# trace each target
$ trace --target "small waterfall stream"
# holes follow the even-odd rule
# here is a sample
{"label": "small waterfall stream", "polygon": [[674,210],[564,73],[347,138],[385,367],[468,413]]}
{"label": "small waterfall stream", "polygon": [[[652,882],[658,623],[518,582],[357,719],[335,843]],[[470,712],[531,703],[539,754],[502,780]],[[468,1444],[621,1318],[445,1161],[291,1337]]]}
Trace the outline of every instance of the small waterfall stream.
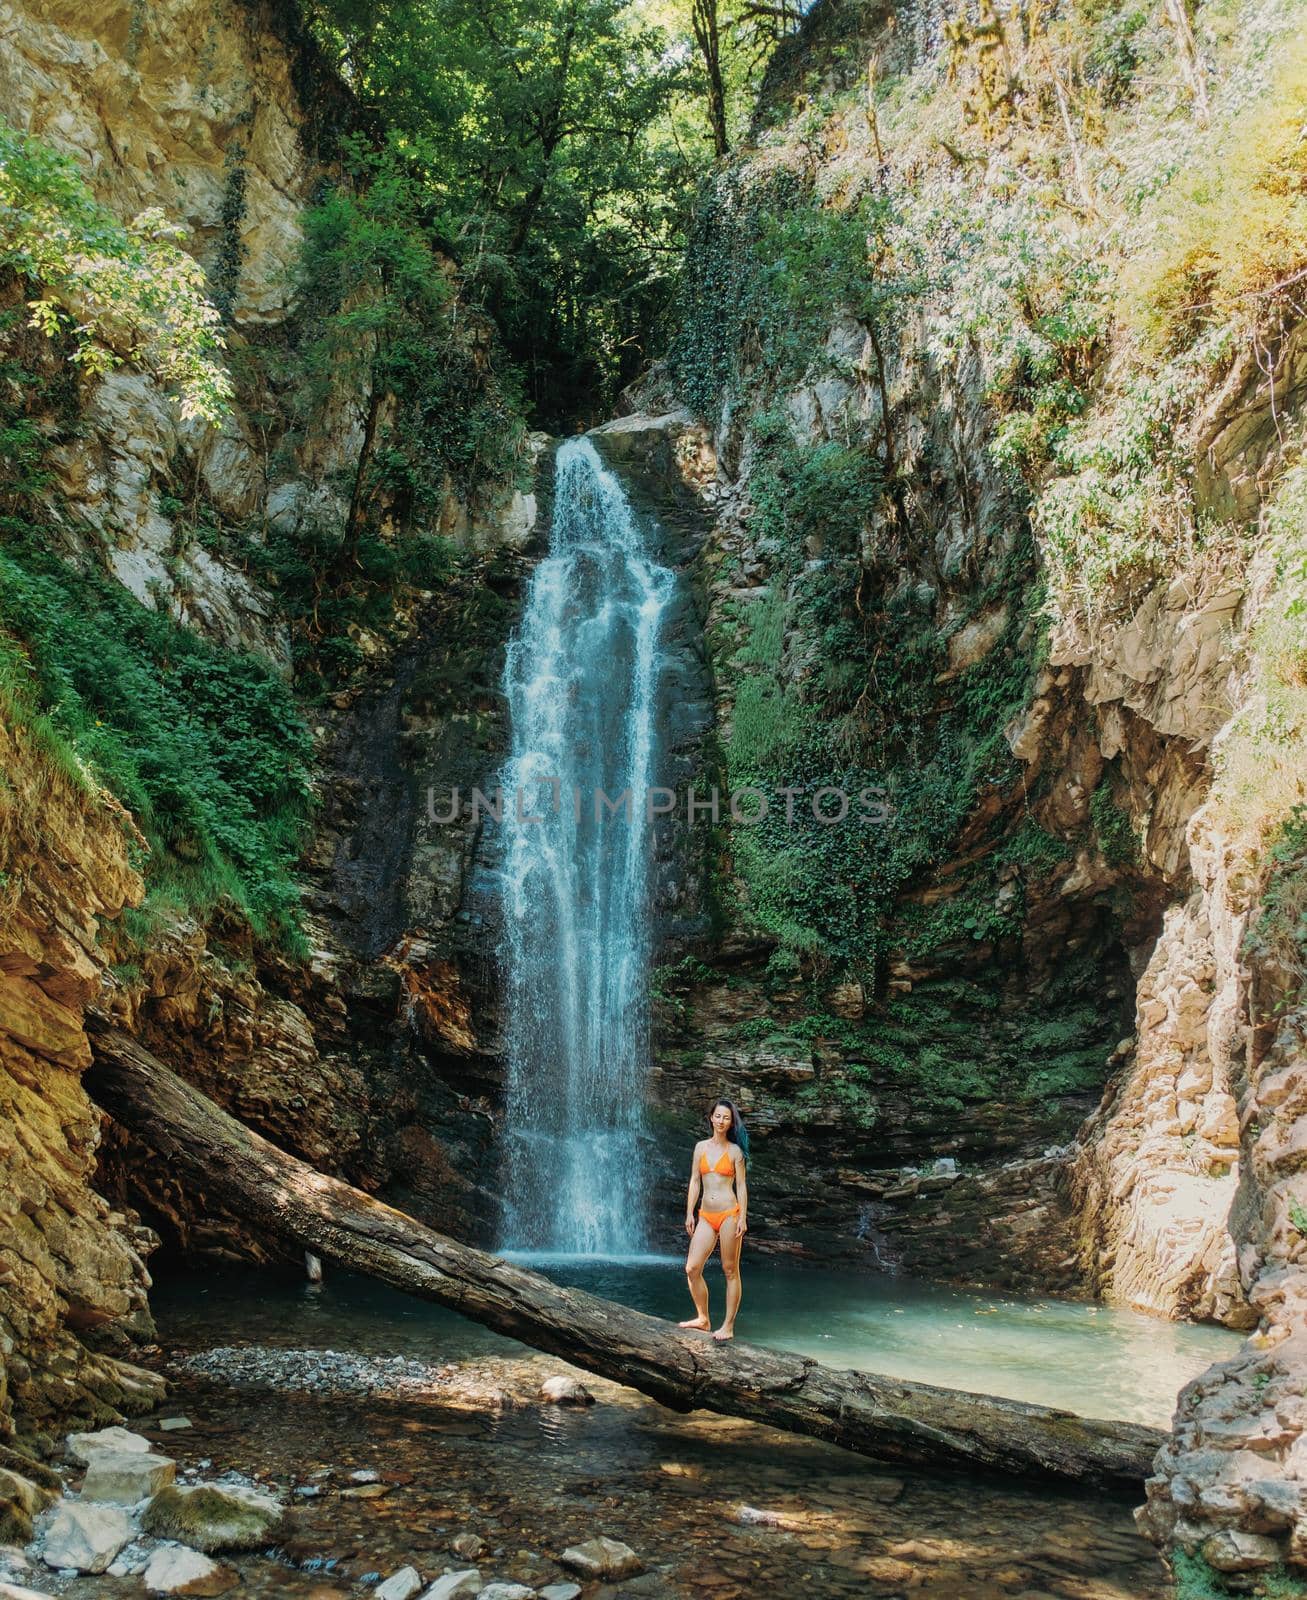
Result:
{"label": "small waterfall stream", "polygon": [[638,1253],[645,1248],[642,1107],[648,1057],[649,896],[651,833],[645,794],[657,781],[656,697],[660,670],[659,628],[676,576],[651,556],[625,493],[588,438],[575,438],[559,448],[549,554],[533,575],[522,620],[508,648],[504,677],[511,727],[511,754],[504,772],[503,961],[507,1006],[508,1083],[506,1112],[504,1249],[586,1255]]}

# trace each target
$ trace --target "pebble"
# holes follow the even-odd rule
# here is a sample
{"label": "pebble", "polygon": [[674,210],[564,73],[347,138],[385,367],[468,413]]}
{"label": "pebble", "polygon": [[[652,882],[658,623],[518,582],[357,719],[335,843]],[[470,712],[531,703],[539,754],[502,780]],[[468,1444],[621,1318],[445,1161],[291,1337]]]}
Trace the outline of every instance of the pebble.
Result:
{"label": "pebble", "polygon": [[435,1365],[403,1356],[384,1357],[363,1354],[250,1346],[246,1347],[218,1347],[177,1359],[174,1369],[223,1382],[239,1388],[267,1388],[281,1391],[336,1395],[374,1394],[400,1397],[429,1393],[433,1388],[447,1383],[455,1369],[451,1364]]}
{"label": "pebble", "polygon": [[172,1416],[161,1419],[158,1425],[162,1431],[174,1431],[190,1429],[193,1425],[189,1418],[184,1416]]}
{"label": "pebble", "polygon": [[517,1583],[496,1581],[487,1585],[478,1592],[477,1600],[536,1600],[537,1591],[527,1586]]}
{"label": "pebble", "polygon": [[560,1582],[547,1585],[539,1591],[540,1600],[577,1600],[581,1593],[581,1586],[573,1582]]}
{"label": "pebble", "polygon": [[380,1473],[373,1469],[358,1469],[349,1474],[351,1482],[359,1484],[367,1484],[379,1482]]}
{"label": "pebble", "polygon": [[455,1537],[450,1544],[451,1551],[462,1559],[470,1561],[477,1561],[487,1549],[484,1539],[474,1533],[466,1532]]}

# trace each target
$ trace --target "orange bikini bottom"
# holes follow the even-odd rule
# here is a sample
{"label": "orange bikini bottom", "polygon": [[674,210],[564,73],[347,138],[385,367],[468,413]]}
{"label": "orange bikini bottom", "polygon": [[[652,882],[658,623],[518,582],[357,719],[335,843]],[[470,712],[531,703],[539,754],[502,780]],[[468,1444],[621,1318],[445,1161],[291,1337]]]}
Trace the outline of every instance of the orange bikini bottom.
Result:
{"label": "orange bikini bottom", "polygon": [[738,1204],[729,1210],[718,1213],[710,1213],[701,1209],[699,1213],[700,1220],[706,1221],[713,1228],[714,1232],[719,1233],[723,1222],[726,1218],[737,1215],[741,1209]]}

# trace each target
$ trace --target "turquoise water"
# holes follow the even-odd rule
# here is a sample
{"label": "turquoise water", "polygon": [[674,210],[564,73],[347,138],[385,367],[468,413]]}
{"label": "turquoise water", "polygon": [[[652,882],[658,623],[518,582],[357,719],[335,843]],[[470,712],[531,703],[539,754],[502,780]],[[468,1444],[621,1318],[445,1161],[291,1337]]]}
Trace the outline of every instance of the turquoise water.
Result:
{"label": "turquoise water", "polygon": [[[737,1332],[742,1339],[810,1355],[826,1363],[1062,1407],[1086,1414],[1169,1426],[1176,1393],[1185,1382],[1238,1347],[1239,1336],[1225,1329],[1168,1322],[1123,1310],[1070,1301],[978,1293],[878,1275],[748,1262],[743,1262],[744,1301]],[[193,1348],[240,1342],[440,1359],[520,1352],[522,1347],[456,1315],[361,1278],[330,1272],[321,1286],[266,1270],[229,1269],[162,1280],[151,1297],[163,1340]],[[692,1314],[680,1257],[607,1260],[515,1256],[561,1282],[672,1320]],[[725,1291],[715,1257],[708,1268],[713,1314],[720,1316]]]}

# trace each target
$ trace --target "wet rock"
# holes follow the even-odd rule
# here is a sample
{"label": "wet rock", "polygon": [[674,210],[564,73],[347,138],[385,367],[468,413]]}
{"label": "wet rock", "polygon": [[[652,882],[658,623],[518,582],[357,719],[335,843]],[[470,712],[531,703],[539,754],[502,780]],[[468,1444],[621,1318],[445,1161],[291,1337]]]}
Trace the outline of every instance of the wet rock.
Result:
{"label": "wet rock", "polygon": [[0,1581],[0,1600],[54,1600],[45,1591],[38,1591],[11,1583]]}
{"label": "wet rock", "polygon": [[193,1596],[214,1596],[226,1593],[235,1585],[237,1575],[198,1551],[180,1546],[169,1546],[156,1551],[145,1568],[142,1580],[148,1593]]}
{"label": "wet rock", "polygon": [[783,1520],[778,1513],[742,1504],[732,1512],[733,1520],[743,1525],[780,1526]]}
{"label": "wet rock", "polygon": [[285,1514],[281,1502],[269,1494],[240,1484],[169,1486],[153,1497],[142,1518],[142,1529],[153,1537],[176,1540],[206,1552],[259,1549],[271,1542]]}
{"label": "wet rock", "polygon": [[141,1435],[125,1428],[116,1426],[92,1432],[71,1433],[66,1440],[65,1453],[75,1465],[89,1467],[94,1456],[105,1451],[151,1453],[153,1448],[150,1441]]}
{"label": "wet rock", "polygon": [[86,1573],[103,1573],[134,1534],[133,1525],[126,1512],[114,1506],[63,1501],[54,1509],[49,1524],[43,1529],[42,1560],[53,1569],[71,1569]]}
{"label": "wet rock", "polygon": [[585,1577],[606,1580],[618,1580],[634,1576],[644,1571],[644,1564],[631,1548],[622,1542],[601,1536],[564,1550],[560,1558],[561,1563]]}
{"label": "wet rock", "polygon": [[164,1431],[177,1431],[190,1429],[193,1425],[189,1418],[182,1416],[171,1416],[160,1420],[158,1427]]}
{"label": "wet rock", "polygon": [[539,1591],[540,1600],[577,1600],[581,1593],[581,1585],[568,1581],[549,1584]]}
{"label": "wet rock", "polygon": [[176,1474],[175,1461],[149,1451],[105,1449],[93,1452],[81,1489],[83,1499],[131,1506],[157,1493],[173,1482]]}
{"label": "wet rock", "polygon": [[458,1535],[451,1541],[450,1548],[454,1554],[467,1561],[474,1561],[480,1558],[487,1548],[484,1540],[478,1535],[469,1532]]}
{"label": "wet rock", "polygon": [[374,1591],[374,1600],[412,1600],[422,1588],[422,1580],[417,1570],[411,1566],[405,1566],[397,1571],[380,1584]]}
{"label": "wet rock", "polygon": [[477,1600],[535,1600],[537,1591],[527,1586],[513,1582],[502,1582],[496,1581],[487,1585],[480,1590]]}
{"label": "wet rock", "polygon": [[422,1596],[420,1600],[473,1600],[482,1590],[482,1577],[478,1569],[466,1569],[447,1573],[435,1581]]}
{"label": "wet rock", "polygon": [[541,1385],[539,1393],[542,1399],[552,1404],[579,1406],[587,1406],[595,1403],[595,1397],[574,1377],[564,1374],[548,1377]]}

